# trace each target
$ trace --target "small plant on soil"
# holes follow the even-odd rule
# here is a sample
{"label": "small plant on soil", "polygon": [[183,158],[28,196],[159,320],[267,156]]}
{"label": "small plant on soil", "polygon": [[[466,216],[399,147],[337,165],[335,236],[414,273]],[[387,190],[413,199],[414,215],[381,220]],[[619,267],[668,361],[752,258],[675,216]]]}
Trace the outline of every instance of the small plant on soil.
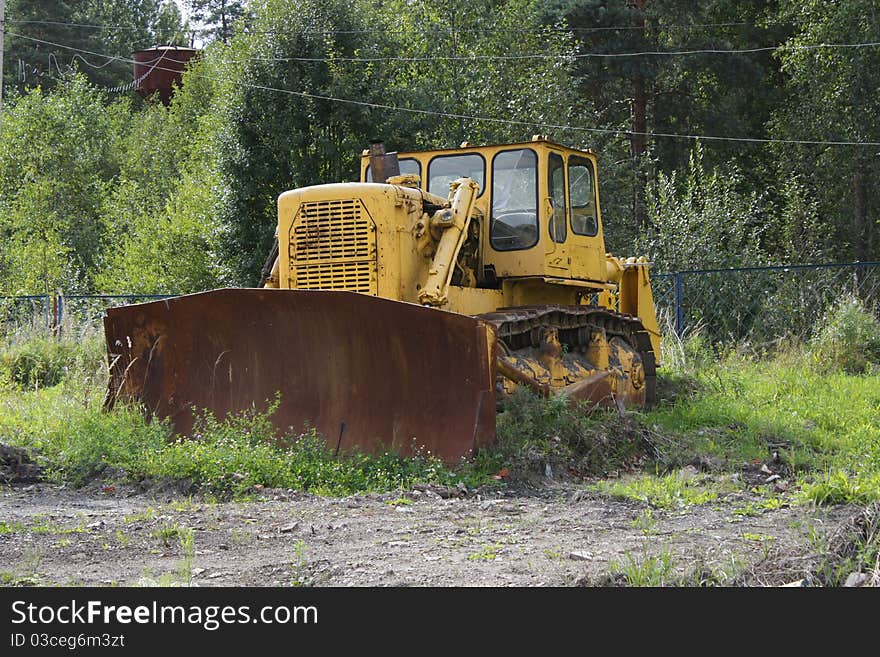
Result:
{"label": "small plant on soil", "polygon": [[290,585],[293,587],[303,587],[312,585],[312,580],[309,571],[309,564],[307,555],[308,549],[306,543],[301,540],[297,540],[293,545],[293,555],[291,559],[289,567],[290,575]]}
{"label": "small plant on soil", "polygon": [[495,559],[503,548],[503,544],[498,543],[482,546],[479,551],[469,554],[467,558],[471,561],[490,561]]}

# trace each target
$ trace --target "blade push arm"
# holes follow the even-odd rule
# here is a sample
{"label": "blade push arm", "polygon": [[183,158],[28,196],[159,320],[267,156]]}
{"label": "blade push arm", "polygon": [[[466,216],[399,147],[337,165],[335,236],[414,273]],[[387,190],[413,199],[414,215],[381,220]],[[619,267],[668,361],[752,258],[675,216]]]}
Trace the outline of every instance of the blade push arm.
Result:
{"label": "blade push arm", "polygon": [[479,188],[476,182],[468,178],[459,178],[450,185],[451,198],[450,208],[437,211],[430,220],[432,231],[437,230],[442,231],[440,239],[424,286],[419,294],[419,300],[423,305],[440,306],[446,303],[448,291],[457,257],[466,238],[476,196]]}

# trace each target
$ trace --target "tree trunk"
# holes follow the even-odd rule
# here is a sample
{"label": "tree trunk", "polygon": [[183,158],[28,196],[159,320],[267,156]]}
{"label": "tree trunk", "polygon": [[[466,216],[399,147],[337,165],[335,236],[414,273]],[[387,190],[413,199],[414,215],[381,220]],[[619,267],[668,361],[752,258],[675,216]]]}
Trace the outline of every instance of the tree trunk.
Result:
{"label": "tree trunk", "polygon": [[227,6],[227,2],[223,0],[221,7],[221,19],[222,41],[224,44],[228,44],[229,38],[228,25]]}
{"label": "tree trunk", "polygon": [[874,256],[873,243],[874,233],[873,226],[868,213],[868,175],[866,175],[868,166],[862,157],[857,159],[853,178],[853,228],[852,233],[854,240],[853,251],[857,260],[870,260]]}
{"label": "tree trunk", "polygon": [[[646,81],[644,75],[636,75],[633,79],[633,99],[632,112],[633,124],[631,141],[632,164],[634,175],[633,210],[633,218],[635,229],[641,232],[647,225],[647,210],[645,201],[647,178],[642,166],[642,158],[647,149],[647,106]],[[637,19],[636,27],[640,28],[642,45],[646,44],[646,24],[644,12],[646,0],[634,0],[633,4],[640,13]]]}

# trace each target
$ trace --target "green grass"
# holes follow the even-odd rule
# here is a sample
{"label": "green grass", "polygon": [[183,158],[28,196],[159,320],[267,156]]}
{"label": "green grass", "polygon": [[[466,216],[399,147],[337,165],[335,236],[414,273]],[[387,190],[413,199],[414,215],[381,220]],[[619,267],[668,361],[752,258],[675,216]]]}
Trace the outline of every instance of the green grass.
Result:
{"label": "green grass", "polygon": [[[855,375],[826,361],[818,368],[814,343],[758,360],[745,349],[717,358],[697,336],[681,345],[662,373],[661,401],[654,410],[619,415],[611,410],[588,415],[556,399],[541,400],[521,389],[498,417],[498,442],[467,462],[450,469],[434,458],[350,453],[337,457],[312,429],[277,438],[271,423],[271,409],[221,419],[203,413],[192,440],[176,438],[166,423],[147,420],[139,409],[122,405],[107,413],[102,410],[106,379],[96,335],[69,331],[67,335],[80,335],[80,348],[69,351],[39,344],[56,340],[31,334],[15,334],[0,345],[0,435],[9,444],[36,449],[51,479],[80,485],[99,475],[135,479],[188,479],[205,494],[246,496],[258,486],[311,491],[318,494],[343,495],[355,492],[406,490],[416,483],[505,486],[508,481],[544,478],[548,466],[554,477],[578,480],[628,471],[642,472],[640,476],[612,479],[597,484],[600,492],[639,499],[659,509],[710,502],[726,491],[703,477],[685,480],[672,474],[695,457],[712,457],[734,472],[745,464],[766,461],[776,450],[788,468],[786,474],[800,502],[827,504],[880,501],[880,375],[874,367]],[[25,368],[8,364],[31,362],[21,354],[42,354],[50,366]],[[59,372],[60,380],[44,375],[43,371]],[[505,468],[511,476],[492,479]]]}
{"label": "green grass", "polygon": [[[188,479],[205,492],[244,494],[258,485],[268,488],[289,488],[331,495],[342,495],[359,491],[381,491],[405,489],[416,483],[454,484],[461,480],[438,460],[427,458],[406,458],[391,452],[374,456],[352,453],[336,458],[323,440],[312,430],[276,441],[269,423],[269,414],[250,413],[221,420],[207,419],[194,439],[176,438],[167,425],[156,421],[150,423],[136,408],[120,407],[104,413],[99,405],[77,406],[56,390],[26,393],[30,398],[23,400],[20,392],[14,405],[0,403],[0,431],[14,437],[15,443],[38,449],[48,468],[49,475],[56,480],[81,484],[110,468],[121,468],[133,479]],[[46,413],[38,409],[48,404],[54,408]]]}
{"label": "green grass", "polygon": [[385,501],[385,504],[392,506],[408,506],[413,504],[413,501],[404,497],[400,497],[395,499]]}
{"label": "green grass", "polygon": [[693,374],[700,392],[694,397],[657,408],[641,417],[643,424],[660,427],[664,432],[679,434],[691,452],[716,456],[734,464],[769,459],[775,450],[799,477],[803,496],[817,502],[863,502],[880,500],[880,374],[851,375],[839,370],[818,370],[807,353],[786,353],[771,359],[756,361],[740,357],[730,357]]}
{"label": "green grass", "polygon": [[639,558],[627,552],[625,561],[612,561],[609,565],[609,570],[612,577],[620,580],[624,585],[632,587],[658,587],[669,584],[672,577],[675,561],[670,551],[664,551],[657,555],[645,555]]}
{"label": "green grass", "polygon": [[642,501],[655,508],[666,509],[673,509],[702,504],[716,500],[719,496],[718,484],[699,478],[685,480],[675,473],[663,476],[640,475],[619,480],[602,480],[593,485],[593,489],[611,496]]}
{"label": "green grass", "polygon": [[497,557],[503,548],[503,545],[499,543],[495,543],[483,546],[476,552],[469,554],[467,558],[470,561],[494,561]]}
{"label": "green grass", "polygon": [[0,344],[0,382],[19,389],[30,390],[54,386],[71,377],[90,378],[97,376],[105,353],[103,342],[97,330],[92,327],[68,327],[61,335],[47,339],[45,332],[31,328],[22,328],[8,332],[5,339]]}
{"label": "green grass", "polygon": [[737,508],[733,510],[733,516],[752,517],[758,516],[768,511],[776,510],[783,507],[784,503],[780,498],[771,496],[758,502],[750,501],[743,507]]}
{"label": "green grass", "polygon": [[800,495],[801,499],[819,504],[839,504],[844,503],[867,504],[880,500],[880,473],[876,472],[860,474],[860,473],[853,474],[840,470],[826,474],[804,488]]}
{"label": "green grass", "polygon": [[130,479],[188,479],[205,493],[246,495],[258,485],[268,488],[289,488],[330,495],[343,495],[355,492],[407,489],[416,483],[454,485],[462,481],[473,483],[479,479],[479,473],[453,473],[436,458],[407,458],[391,451],[376,456],[353,452],[337,458],[313,429],[277,438],[270,419],[274,404],[265,412],[250,412],[222,419],[203,413],[191,440],[176,437],[166,423],[146,418],[139,408],[118,404],[110,413],[102,410],[106,380],[91,375],[91,370],[100,371],[100,358],[89,366],[70,369],[58,384],[46,387],[36,386],[25,388],[8,379],[0,382],[0,436],[13,445],[37,449],[51,479],[81,485],[111,468],[123,470]]}

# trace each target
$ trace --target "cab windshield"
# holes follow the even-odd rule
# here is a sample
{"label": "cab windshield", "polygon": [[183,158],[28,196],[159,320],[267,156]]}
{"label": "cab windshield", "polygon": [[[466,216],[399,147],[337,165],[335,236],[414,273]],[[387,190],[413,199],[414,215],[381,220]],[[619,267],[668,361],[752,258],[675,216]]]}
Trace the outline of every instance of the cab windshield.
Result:
{"label": "cab windshield", "polygon": [[538,242],[538,221],[537,202],[538,198],[537,155],[532,149],[518,149],[498,153],[494,158],[492,164],[492,206],[490,228],[490,241],[493,248],[502,251],[516,250],[530,248]]}

